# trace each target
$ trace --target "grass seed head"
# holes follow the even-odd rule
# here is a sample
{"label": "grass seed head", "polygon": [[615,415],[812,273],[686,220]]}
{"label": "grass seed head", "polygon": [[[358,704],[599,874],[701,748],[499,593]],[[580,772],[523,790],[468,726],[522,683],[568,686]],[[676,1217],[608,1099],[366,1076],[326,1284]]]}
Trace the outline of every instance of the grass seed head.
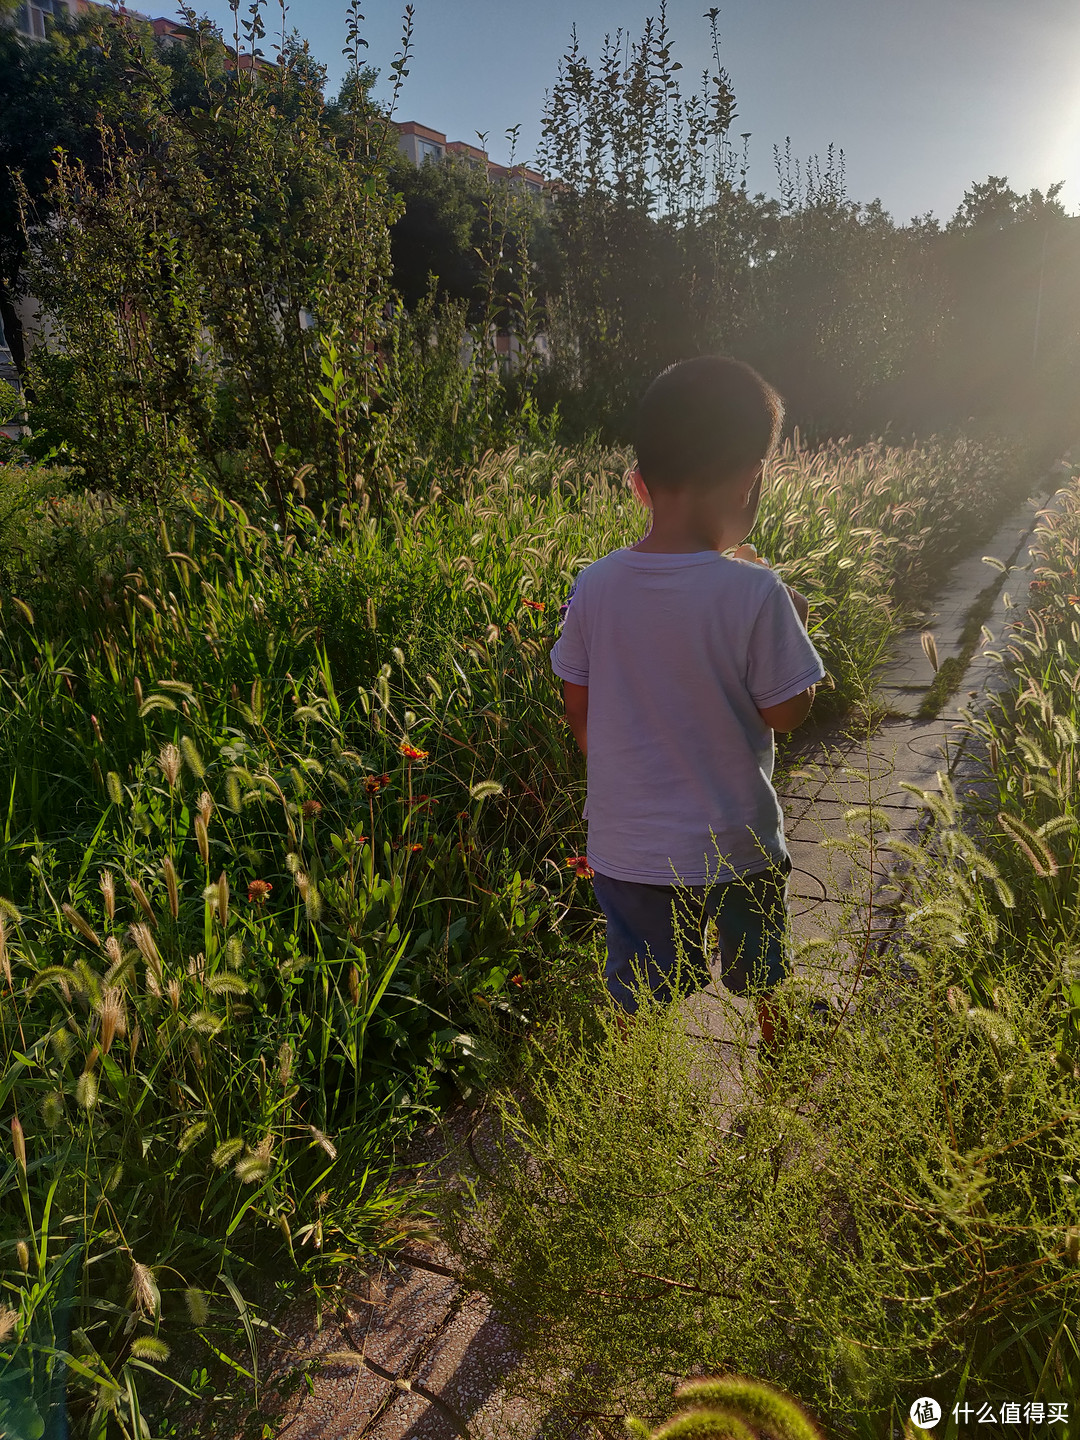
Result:
{"label": "grass seed head", "polygon": [[185,1302],[191,1324],[197,1328],[207,1325],[209,1317],[209,1306],[205,1295],[202,1291],[195,1288],[190,1287],[185,1290]]}
{"label": "grass seed head", "polygon": [[208,836],[206,822],[201,814],[195,816],[194,826],[199,852],[204,866],[209,866],[209,853]]}
{"label": "grass seed head", "polygon": [[192,739],[186,734],[180,738],[180,752],[184,761],[196,779],[203,779],[205,772],[205,767],[201,757]]}
{"label": "grass seed head", "polygon": [[148,969],[153,971],[156,979],[160,982],[161,974],[161,957],[149,927],[143,923],[135,923],[130,926],[129,933],[130,938],[145,961]]}
{"label": "grass seed head", "polygon": [[105,989],[103,993],[99,1011],[101,1044],[103,1053],[107,1055],[116,1036],[122,1037],[126,1032],[126,1013],[124,1005],[123,991],[118,987],[112,986]]}
{"label": "grass seed head", "polygon": [[162,867],[166,883],[169,901],[170,914],[174,921],[178,918],[179,896],[178,878],[174,864],[170,856],[165,856]]}
{"label": "grass seed head", "polygon": [[0,912],[0,972],[10,987],[12,983],[12,973],[7,944],[5,922],[4,916]]}
{"label": "grass seed head", "polygon": [[171,790],[175,788],[179,779],[182,763],[180,750],[171,741],[163,746],[159,756],[158,764]]}
{"label": "grass seed head", "polygon": [[62,1091],[50,1091],[43,1098],[41,1106],[42,1119],[47,1129],[52,1130],[57,1129],[64,1119],[64,1101]]}
{"label": "grass seed head", "polygon": [[331,1160],[336,1160],[338,1153],[336,1147],[323,1132],[313,1125],[309,1125],[309,1129],[313,1137],[314,1142],[319,1145]]}
{"label": "grass seed head", "polygon": [[17,1319],[17,1312],[7,1306],[2,1306],[0,1310],[0,1344],[9,1339],[14,1332]]}
{"label": "grass seed head", "polygon": [[128,885],[141,910],[151,925],[156,925],[156,915],[147,895],[140,883],[132,878],[128,878]]}
{"label": "grass seed head", "polygon": [[61,908],[64,915],[72,926],[90,943],[99,948],[101,947],[101,941],[87,921],[69,904],[64,903]]}
{"label": "grass seed head", "polygon": [[11,1121],[13,1146],[16,1162],[25,1176],[27,1168],[27,1157],[24,1132],[20,1120],[14,1115]]}
{"label": "grass seed head", "polygon": [[131,1297],[138,1311],[148,1319],[154,1319],[160,1305],[160,1293],[152,1273],[149,1268],[133,1260],[132,1265]]}
{"label": "grass seed head", "polygon": [[24,1274],[28,1273],[30,1260],[29,1248],[25,1240],[21,1239],[16,1242],[16,1251],[17,1261],[20,1269]]}
{"label": "grass seed head", "polygon": [[106,914],[110,923],[114,923],[116,902],[115,895],[115,884],[113,874],[109,871],[102,871],[99,876],[99,884],[104,898]]}

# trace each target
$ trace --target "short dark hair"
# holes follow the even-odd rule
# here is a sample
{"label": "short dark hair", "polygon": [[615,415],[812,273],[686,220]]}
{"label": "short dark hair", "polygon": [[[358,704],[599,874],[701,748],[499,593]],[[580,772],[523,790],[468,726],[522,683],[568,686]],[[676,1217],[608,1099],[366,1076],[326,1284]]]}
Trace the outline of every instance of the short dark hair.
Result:
{"label": "short dark hair", "polygon": [[751,366],[727,356],[708,355],[676,363],[658,374],[641,399],[635,426],[635,446],[639,471],[649,487],[672,488],[697,481],[707,484],[722,480],[767,458],[776,445],[784,417],[783,399]]}

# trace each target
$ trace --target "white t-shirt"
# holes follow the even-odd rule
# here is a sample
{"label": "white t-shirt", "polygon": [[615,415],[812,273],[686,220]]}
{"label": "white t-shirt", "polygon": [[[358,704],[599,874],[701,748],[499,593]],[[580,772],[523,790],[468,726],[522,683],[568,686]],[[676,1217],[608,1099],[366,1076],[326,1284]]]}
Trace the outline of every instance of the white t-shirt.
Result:
{"label": "white t-shirt", "polygon": [[612,878],[652,884],[703,884],[761,871],[786,855],[782,812],[771,782],[775,756],[774,733],[757,712],[796,696],[823,678],[825,670],[778,575],[767,567],[726,557],[715,551],[664,555],[622,548],[589,565],[576,578],[550,658],[556,676],[589,688],[587,727],[587,860],[594,870]]}

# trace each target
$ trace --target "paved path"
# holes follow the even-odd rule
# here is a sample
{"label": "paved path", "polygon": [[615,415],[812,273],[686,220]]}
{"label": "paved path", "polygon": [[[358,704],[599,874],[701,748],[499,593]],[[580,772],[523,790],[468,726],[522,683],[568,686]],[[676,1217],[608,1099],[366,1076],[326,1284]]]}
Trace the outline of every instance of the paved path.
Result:
{"label": "paved path", "polygon": [[[935,789],[938,771],[963,776],[962,710],[982,704],[1000,681],[992,653],[1027,594],[1030,536],[1040,505],[1032,500],[1017,510],[982,551],[1011,567],[1005,575],[977,556],[962,563],[930,607],[923,626],[903,636],[879,681],[877,694],[891,715],[863,739],[842,739],[805,757],[782,790],[793,869],[790,891],[796,943],[828,936],[835,961],[825,981],[840,996],[864,947],[889,929],[888,849],[852,845],[852,808],[871,804],[880,811],[888,833],[915,835],[921,817],[918,801],[902,784]],[[542,1440],[543,1421],[503,1395],[499,1384],[514,1360],[510,1335],[481,1296],[467,1294],[437,1267],[450,1259],[433,1247],[414,1246],[436,1269],[405,1265],[379,1279],[358,1280],[345,1317],[328,1317],[320,1333],[307,1312],[289,1317],[285,1367],[335,1353],[363,1351],[367,1361],[329,1361],[291,1404],[276,1434],[283,1440],[449,1440],[464,1434],[475,1440]],[[939,661],[961,653],[961,637],[971,608],[995,577],[1002,585],[985,622],[986,633],[955,697],[935,720],[914,718],[935,676],[920,637],[923,629],[933,632]],[[738,1007],[712,991],[687,1002],[691,1025],[723,1043],[738,1022]]]}

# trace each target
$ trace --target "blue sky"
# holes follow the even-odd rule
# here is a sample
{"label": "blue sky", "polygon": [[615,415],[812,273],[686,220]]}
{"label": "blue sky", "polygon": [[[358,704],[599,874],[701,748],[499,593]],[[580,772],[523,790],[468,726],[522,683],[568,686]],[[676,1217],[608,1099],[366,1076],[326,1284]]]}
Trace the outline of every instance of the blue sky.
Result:
{"label": "blue sky", "polygon": [[[899,222],[929,211],[948,219],[971,181],[1004,174],[1018,191],[1065,180],[1063,199],[1072,212],[1080,211],[1080,7],[1075,0],[731,0],[720,11],[722,54],[739,103],[735,132],[750,131],[750,188],[774,192],[773,146],[791,136],[793,153],[804,158],[834,143],[845,150],[849,196],[863,201],[878,197]],[[597,57],[605,34],[622,27],[635,36],[658,5],[600,0],[416,0],[415,50],[397,118],[414,119],[466,141],[487,130],[491,155],[506,159],[505,130],[520,123],[519,159],[531,159],[539,138],[543,99],[576,21],[583,49]],[[344,0],[293,0],[286,22],[308,38],[335,86],[343,71]],[[707,60],[708,31],[703,0],[668,0],[674,56],[684,64],[683,81],[697,76]],[[385,76],[399,42],[402,7],[387,0],[367,0],[365,28],[370,60]],[[205,0],[198,8],[232,32],[227,0]],[[269,0],[268,29],[280,23],[276,0]]]}

